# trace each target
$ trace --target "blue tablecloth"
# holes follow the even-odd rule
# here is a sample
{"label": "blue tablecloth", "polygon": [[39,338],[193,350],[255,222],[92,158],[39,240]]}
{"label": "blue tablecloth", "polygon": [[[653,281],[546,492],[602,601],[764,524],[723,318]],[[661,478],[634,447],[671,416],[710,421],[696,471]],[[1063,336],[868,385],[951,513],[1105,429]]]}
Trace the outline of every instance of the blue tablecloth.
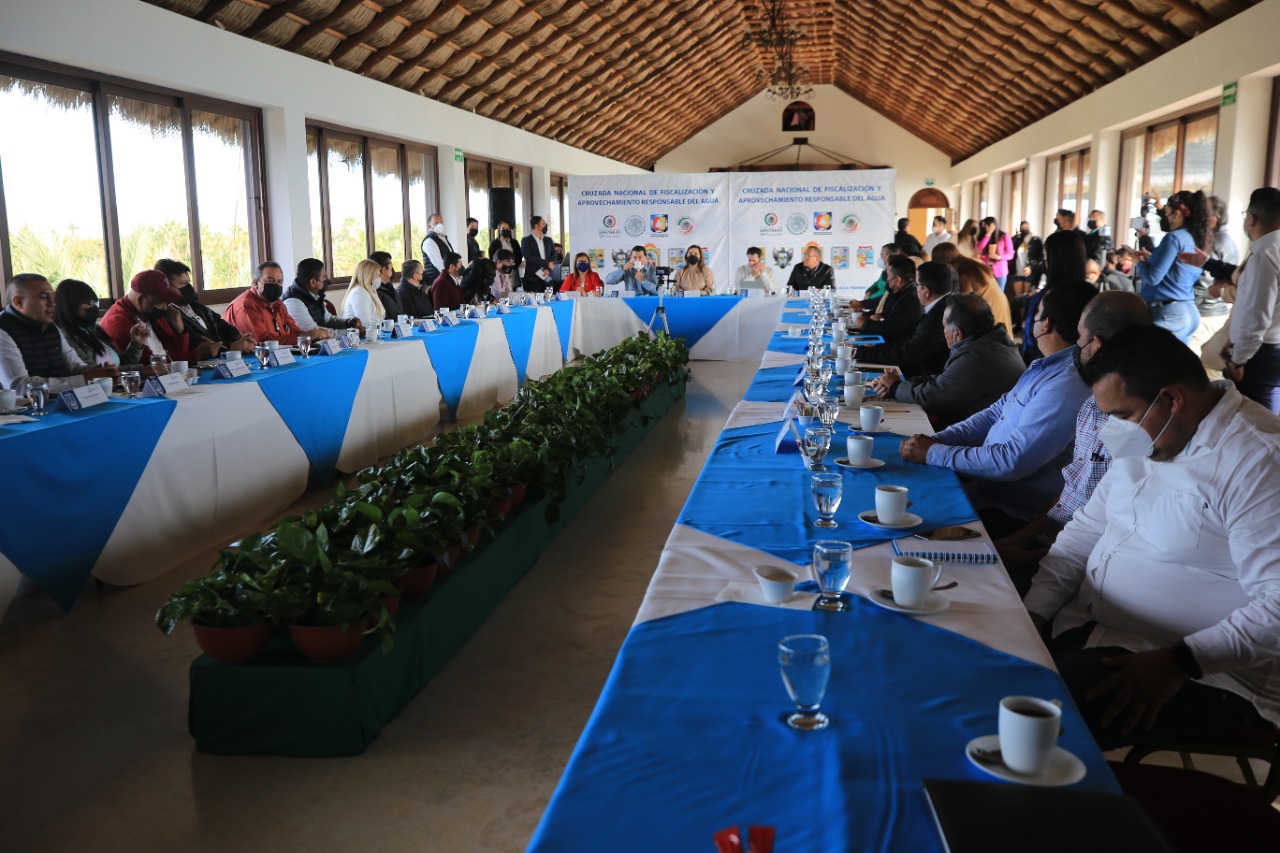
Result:
{"label": "blue tablecloth", "polygon": [[517,306],[511,308],[509,314],[498,315],[503,327],[513,361],[515,365],[518,383],[522,386],[525,380],[535,332],[537,316],[537,308]]}
{"label": "blue tablecloth", "polygon": [[64,611],[70,610],[123,512],[177,403],[162,398],[130,401],[113,401],[75,413],[55,412],[35,423],[0,426],[0,452],[5,460],[7,493],[4,503],[4,524],[0,524],[0,552],[55,600]]}
{"label": "blue tablecloth", "polygon": [[[813,544],[821,538],[851,541],[856,549],[866,547],[908,534],[877,529],[856,519],[859,512],[875,509],[875,486],[902,485],[910,488],[911,511],[925,520],[914,532],[962,523],[977,518],[955,474],[947,469],[909,463],[898,458],[898,446],[905,437],[889,433],[876,434],[874,456],[887,462],[883,467],[855,471],[827,465],[843,474],[843,497],[835,517],[840,527],[828,531],[813,526],[818,516],[810,490],[810,475],[797,452],[773,452],[781,422],[725,430],[715,445],[677,521],[704,532],[763,551],[804,566],[811,560]],[[838,423],[828,460],[843,457],[850,428]]]}
{"label": "blue tablecloth", "polygon": [[802,368],[800,365],[761,369],[757,372],[744,396],[744,400],[751,402],[787,402],[797,390],[803,390],[803,385],[797,385],[794,381]]}
{"label": "blue tablecloth", "polygon": [[[741,301],[743,297],[723,295],[689,298],[677,297],[663,297],[671,337],[684,339],[686,346],[692,348]],[[659,304],[659,297],[651,296],[630,297],[624,300],[642,322],[648,323]],[[654,326],[655,330],[662,328],[660,319]]]}
{"label": "blue tablecloth", "polygon": [[574,314],[575,299],[547,303],[552,311],[561,345],[563,359],[569,362],[569,352],[571,340],[571,333]]}
{"label": "blue tablecloth", "polygon": [[440,388],[451,416],[455,416],[465,385],[479,336],[479,325],[476,321],[463,320],[457,326],[440,328],[433,332],[416,332],[414,337],[421,339],[425,345],[435,371]]}
{"label": "blue tablecloth", "polygon": [[782,313],[781,320],[782,323],[797,324],[809,324],[812,318],[811,314],[794,312]]}
{"label": "blue tablecloth", "polygon": [[[855,595],[851,612],[836,614],[734,604],[717,605],[636,625],[629,633],[596,708],[530,845],[535,851],[693,851],[713,849],[712,833],[731,825],[774,825],[777,851],[936,851],[942,849],[921,788],[924,778],[993,781],[968,763],[963,750],[971,738],[996,733],[998,701],[1006,695],[1023,694],[1062,699],[1065,732],[1059,744],[1084,760],[1088,772],[1080,788],[1118,793],[1116,782],[1056,674],[911,617],[890,613]],[[831,644],[832,676],[821,709],[833,720],[827,731],[795,733],[783,723],[791,708],[777,666],[777,641],[795,633],[823,633]]]}

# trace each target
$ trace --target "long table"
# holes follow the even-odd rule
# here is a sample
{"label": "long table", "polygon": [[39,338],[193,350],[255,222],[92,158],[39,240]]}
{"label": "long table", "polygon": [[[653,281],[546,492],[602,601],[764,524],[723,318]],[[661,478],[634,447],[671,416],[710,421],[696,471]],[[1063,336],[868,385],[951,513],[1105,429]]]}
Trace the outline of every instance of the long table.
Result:
{"label": "long table", "polygon": [[[37,423],[0,424],[0,453],[6,461],[11,502],[0,516],[0,618],[6,611],[24,574],[68,610],[90,576],[121,586],[143,582],[282,512],[302,495],[311,480],[357,471],[425,439],[444,420],[473,418],[509,401],[523,382],[559,371],[567,362],[604,350],[645,328],[651,310],[646,300],[591,298],[560,301],[537,307],[513,307],[509,313],[399,340],[380,340],[349,351],[231,380],[215,379],[210,371],[179,397],[167,400],[120,400],[77,413],[56,412]],[[705,358],[759,357],[782,310],[782,299],[666,299],[669,320]]]}
{"label": "long table", "polygon": [[[779,850],[941,850],[921,788],[925,777],[992,781],[964,757],[969,740],[996,732],[997,704],[1004,695],[1030,694],[1064,701],[1064,747],[1083,760],[1088,772],[1079,787],[1111,792],[1120,790],[1075,708],[1002,565],[947,565],[943,577],[960,583],[947,593],[949,609],[927,618],[881,610],[869,600],[874,589],[890,586],[891,537],[856,520],[857,512],[874,507],[875,484],[906,483],[925,530],[959,522],[983,529],[952,472],[907,464],[897,458],[897,444],[911,433],[931,431],[919,408],[892,403],[874,454],[887,463],[879,469],[844,472],[844,495],[834,531],[818,531],[799,455],[773,452],[791,384],[772,377],[796,373],[802,360],[780,330],[770,341],[751,397],[734,408],[668,540],[636,619],[529,849],[584,852],[618,846],[641,850],[711,850],[713,832],[732,825],[774,825]],[[845,614],[746,604],[739,584],[753,585],[756,565],[803,569],[817,538],[849,539],[857,547]],[[783,723],[791,708],[777,668],[777,641],[795,633],[821,633],[832,645],[832,676],[822,707],[833,723],[823,732],[795,733]],[[842,414],[841,441],[853,417]],[[795,313],[783,322],[804,322]]]}

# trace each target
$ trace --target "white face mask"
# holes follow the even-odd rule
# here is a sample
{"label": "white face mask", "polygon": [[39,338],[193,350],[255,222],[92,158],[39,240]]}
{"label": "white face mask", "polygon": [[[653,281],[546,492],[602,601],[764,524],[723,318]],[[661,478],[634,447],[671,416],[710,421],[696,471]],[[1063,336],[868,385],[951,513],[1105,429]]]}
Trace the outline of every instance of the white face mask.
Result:
{"label": "white face mask", "polygon": [[1153,440],[1140,426],[1155,404],[1154,399],[1140,421],[1135,423],[1110,415],[1100,431],[1099,437],[1113,460],[1128,458],[1149,458],[1155,453],[1155,444],[1167,429],[1172,420],[1173,414]]}
{"label": "white face mask", "polygon": [[442,222],[438,222],[432,226],[432,231],[437,234],[443,234],[444,227]]}

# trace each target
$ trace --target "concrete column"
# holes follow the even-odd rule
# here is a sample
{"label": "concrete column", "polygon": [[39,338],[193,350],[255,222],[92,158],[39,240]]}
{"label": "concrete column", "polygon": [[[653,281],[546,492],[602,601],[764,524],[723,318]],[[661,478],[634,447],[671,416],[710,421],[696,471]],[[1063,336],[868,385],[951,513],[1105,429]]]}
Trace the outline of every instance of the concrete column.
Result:
{"label": "concrete column", "polygon": [[439,148],[438,177],[440,208],[437,212],[442,216],[446,234],[454,248],[465,257],[466,237],[466,186],[465,163],[455,156],[455,150],[448,147]]}
{"label": "concrete column", "polygon": [[1028,158],[1026,162],[1026,196],[1025,217],[1035,235],[1045,236],[1047,227],[1052,224],[1052,211],[1046,217],[1045,204],[1046,157],[1042,155]]}
{"label": "concrete column", "polygon": [[1005,173],[993,171],[988,176],[988,202],[987,215],[995,217],[997,221],[1004,230],[1011,232],[1003,208],[1003,187],[1006,177]]}
{"label": "concrete column", "polygon": [[264,161],[266,175],[267,207],[271,259],[281,264],[283,270],[292,271],[301,259],[313,256],[311,212],[306,140],[305,112],[288,106],[263,109]]}
{"label": "concrete column", "polygon": [[[1114,235],[1125,233],[1123,218],[1115,208],[1118,192],[1121,134],[1119,130],[1099,130],[1094,133],[1091,142],[1090,207],[1104,212]],[[1078,218],[1078,226],[1083,227],[1089,211],[1085,209]]]}
{"label": "concrete column", "polygon": [[1262,186],[1265,178],[1266,148],[1269,128],[1272,79],[1268,75],[1239,79],[1236,103],[1220,109],[1215,160],[1213,194],[1226,200],[1232,235],[1243,250],[1246,244],[1240,213],[1244,209],[1253,190]]}
{"label": "concrete column", "polygon": [[531,214],[542,216],[549,219],[550,203],[550,171],[547,167],[534,165],[532,169],[531,204]]}

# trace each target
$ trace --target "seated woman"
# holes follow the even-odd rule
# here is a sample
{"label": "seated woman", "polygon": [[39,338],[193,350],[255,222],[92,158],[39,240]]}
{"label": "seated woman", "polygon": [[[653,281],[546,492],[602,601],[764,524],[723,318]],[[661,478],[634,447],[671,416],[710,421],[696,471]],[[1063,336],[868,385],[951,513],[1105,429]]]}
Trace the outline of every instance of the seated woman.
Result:
{"label": "seated woman", "polygon": [[697,246],[691,246],[686,250],[685,263],[675,274],[674,281],[678,289],[686,291],[699,291],[703,295],[711,295],[714,291],[715,285],[714,276],[710,268],[703,263],[702,249]]}
{"label": "seated woman", "polygon": [[[111,339],[97,323],[100,314],[99,299],[91,287],[81,280],[63,279],[55,290],[55,323],[81,360],[86,363],[121,367],[125,369],[140,369],[149,331],[145,324],[136,324],[131,328],[128,346],[123,354],[117,352]],[[148,365],[146,373],[152,372]]]}
{"label": "seated woman", "polygon": [[481,257],[471,264],[462,275],[461,287],[464,300],[469,303],[489,303],[492,299],[505,297],[510,295],[510,290],[501,294],[497,293],[497,266],[490,260]]}
{"label": "seated woman", "polygon": [[591,270],[590,258],[585,252],[580,252],[575,255],[573,272],[566,278],[560,289],[563,292],[578,291],[585,295],[602,293],[603,284],[597,273]]}
{"label": "seated woman", "polygon": [[385,310],[377,291],[381,281],[379,263],[366,258],[357,264],[345,296],[341,316],[345,319],[358,318],[365,329],[377,329],[385,318]]}

